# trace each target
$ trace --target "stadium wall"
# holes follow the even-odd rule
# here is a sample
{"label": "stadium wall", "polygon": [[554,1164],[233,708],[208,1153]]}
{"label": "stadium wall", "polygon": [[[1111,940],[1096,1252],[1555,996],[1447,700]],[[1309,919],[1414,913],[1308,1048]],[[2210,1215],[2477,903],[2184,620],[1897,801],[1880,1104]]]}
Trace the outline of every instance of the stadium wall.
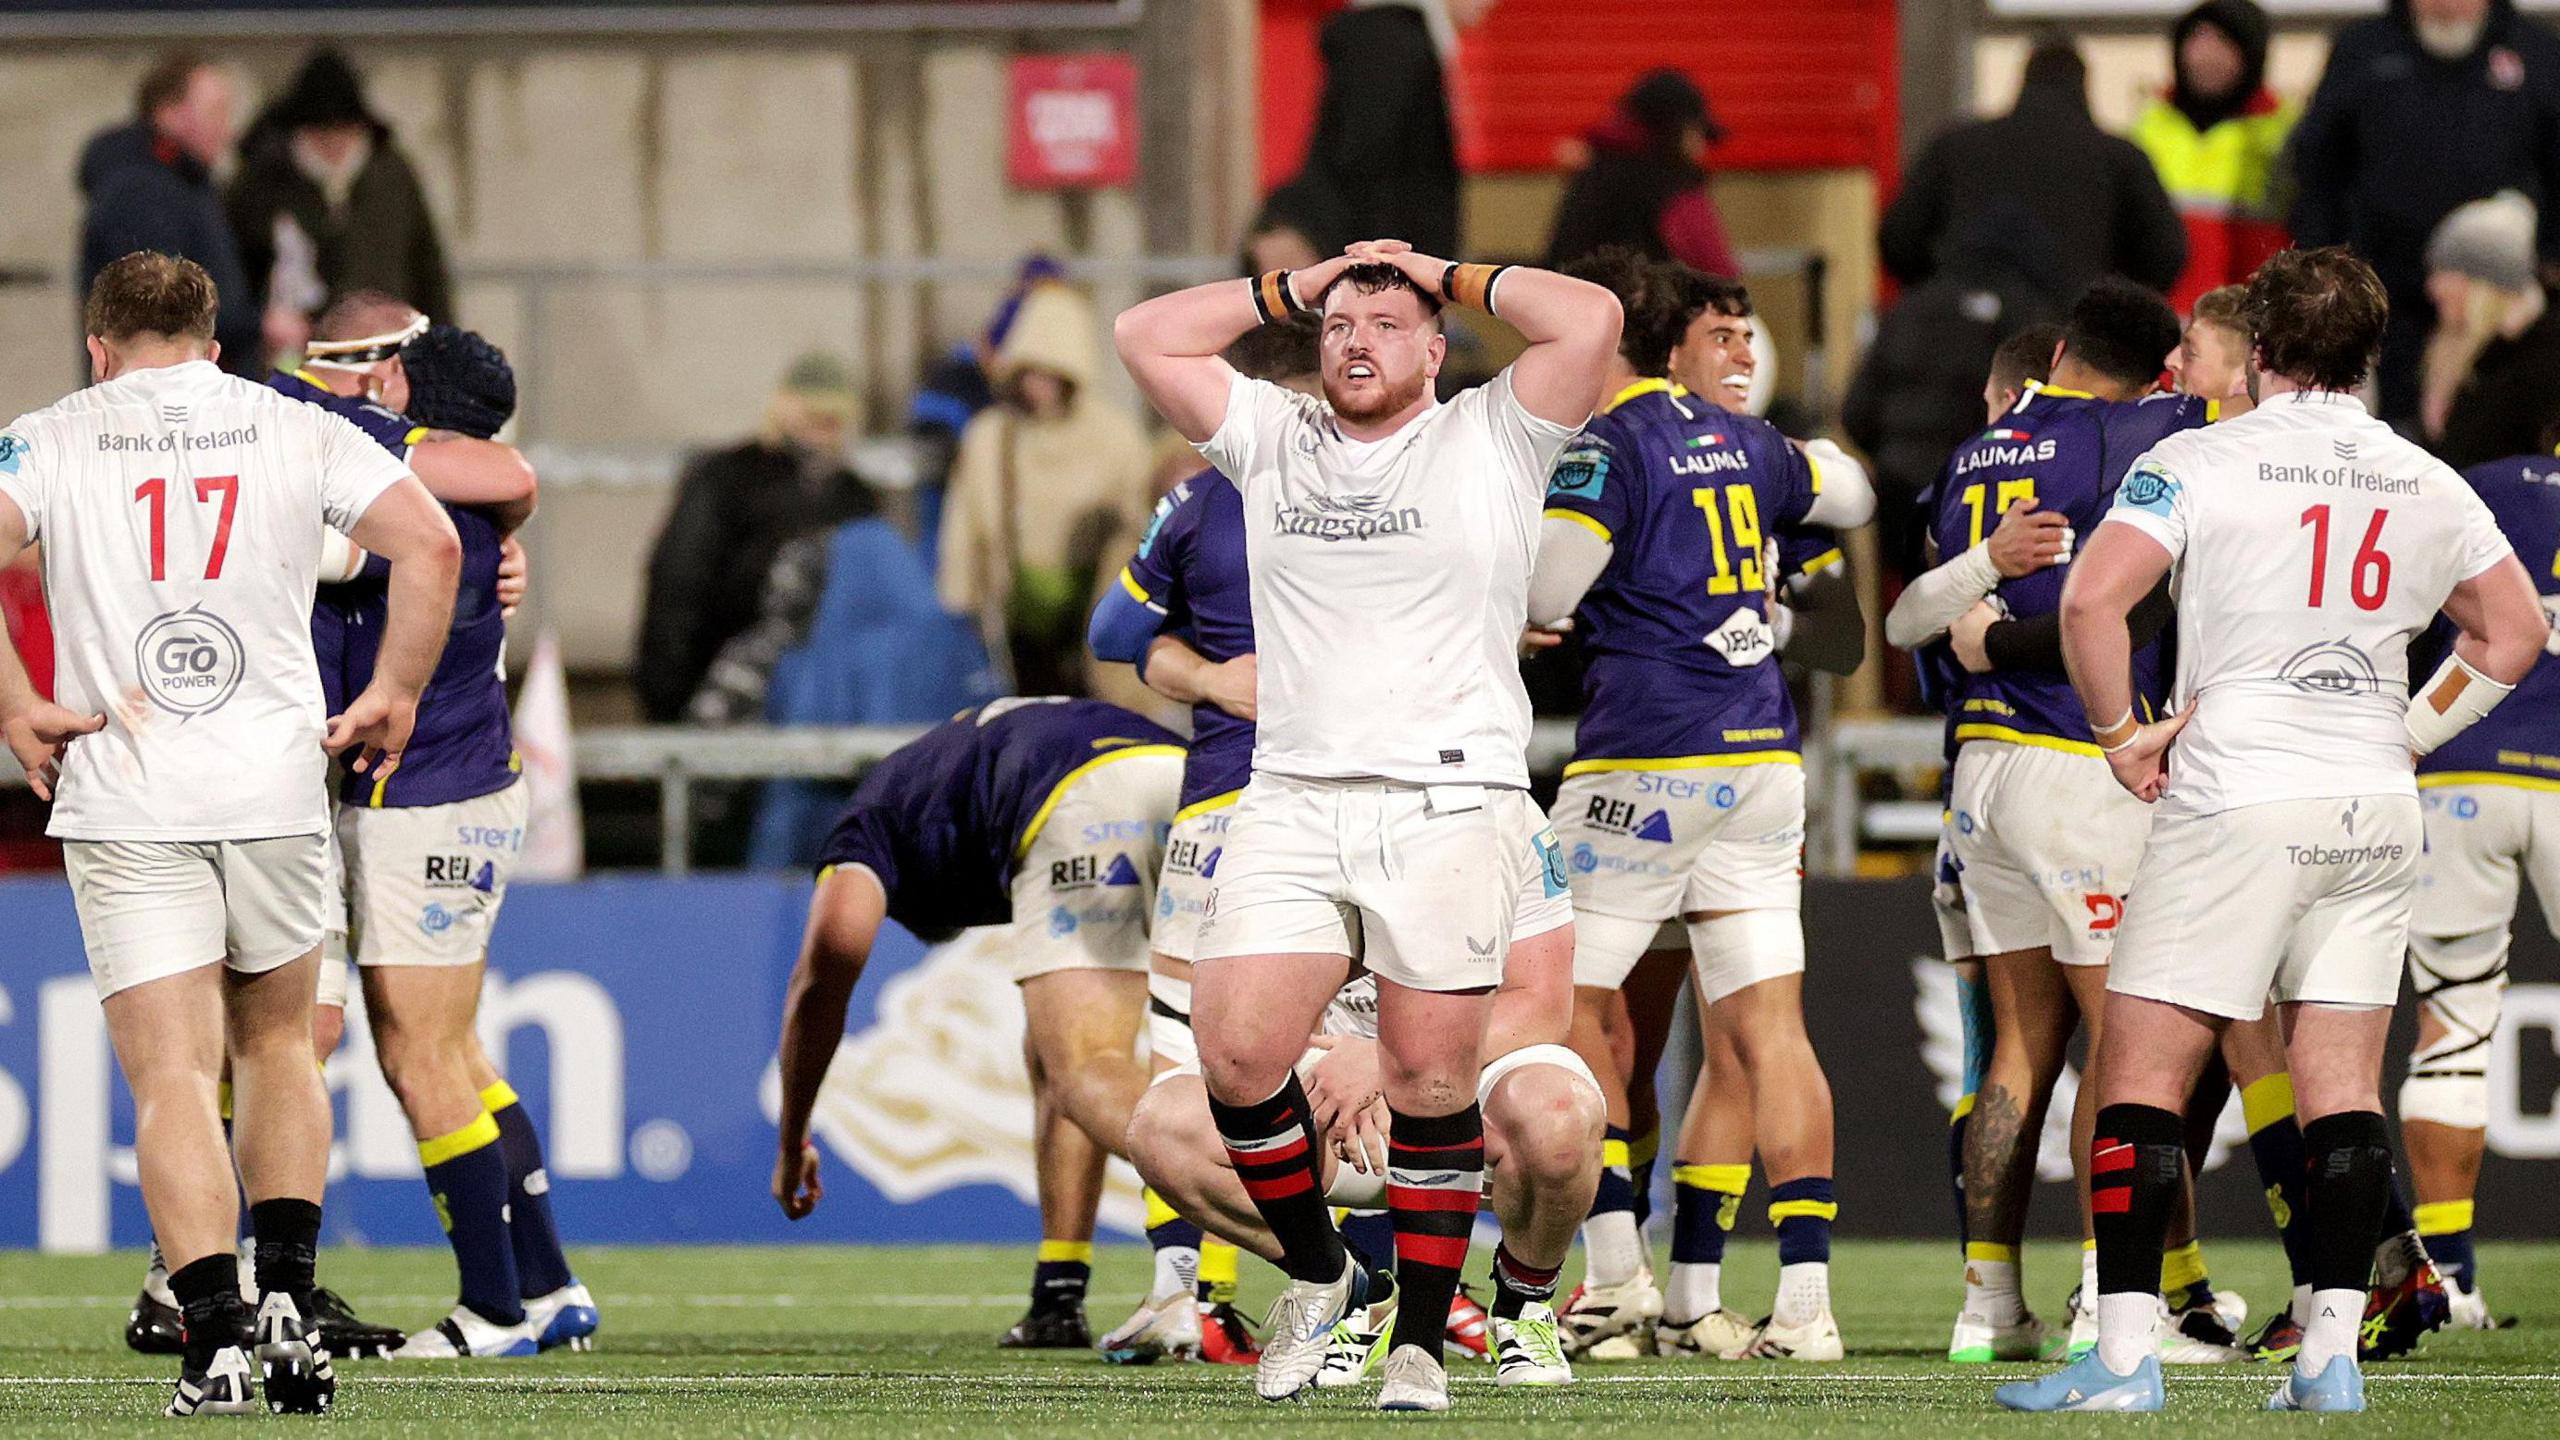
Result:
{"label": "stadium wall", "polygon": [[[809,885],[799,877],[613,878],[514,889],[498,934],[483,1012],[484,1037],[545,1129],[561,1224],[578,1243],[1035,1240],[1020,1008],[989,933],[929,951],[892,925],[858,991],[818,1115],[829,1198],[809,1221],[790,1226],[770,1201],[775,1028]],[[1837,1096],[1843,1234],[1947,1237],[1944,1132],[1962,1055],[1951,982],[1937,959],[1924,881],[1808,881],[1809,1019]],[[0,1210],[0,1247],[76,1252],[142,1244],[148,1230],[133,1170],[131,1103],[116,1075],[67,890],[57,879],[0,882]],[[2509,998],[2480,1213],[2485,1234],[2526,1235],[2545,1228],[2526,1203],[2560,1180],[2560,949],[2533,915],[2520,916],[2516,987]],[[328,1066],[340,1127],[327,1213],[334,1240],[378,1244],[439,1244],[406,1125],[378,1074],[360,1013],[351,1010],[347,1044]],[[2202,1195],[2208,1234],[2256,1236],[2267,1225],[2233,1106]],[[2035,1215],[2040,1234],[2073,1233],[2060,1096],[2048,1129]],[[1134,1179],[1117,1166],[1105,1223],[1127,1236],[1142,1224]]]}

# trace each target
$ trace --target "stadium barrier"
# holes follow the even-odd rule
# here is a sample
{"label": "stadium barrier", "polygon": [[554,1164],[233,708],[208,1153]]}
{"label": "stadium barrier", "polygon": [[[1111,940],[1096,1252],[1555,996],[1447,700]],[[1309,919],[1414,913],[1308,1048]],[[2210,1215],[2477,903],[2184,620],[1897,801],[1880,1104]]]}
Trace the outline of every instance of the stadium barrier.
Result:
{"label": "stadium barrier", "polygon": [[[496,937],[482,1032],[545,1131],[557,1211],[578,1243],[1024,1240],[1037,1238],[1019,1004],[989,931],[931,950],[890,925],[858,990],[818,1114],[828,1198],[811,1220],[791,1226],[769,1199],[776,1083],[772,1059],[783,989],[798,943],[809,882],[799,876],[632,877],[515,887]],[[1951,978],[1937,960],[1924,880],[1808,882],[1809,1022],[1835,1089],[1844,1234],[1951,1237],[1943,1142],[1962,1058]],[[148,1234],[131,1152],[132,1111],[109,1050],[66,887],[57,879],[0,882],[0,1035],[0,1247],[76,1252],[142,1244]],[[2483,1233],[2529,1235],[2543,1226],[2525,1204],[2560,1181],[2560,949],[2531,913],[2519,918],[2515,986],[2493,1060],[2491,1151],[2481,1186]],[[431,1245],[440,1240],[406,1124],[379,1076],[358,1001],[328,1075],[340,1118],[327,1215],[334,1240]],[[2208,1235],[2259,1236],[2267,1223],[2233,1105],[2202,1191]],[[2048,1125],[2035,1215],[2039,1234],[2074,1232],[2062,1137],[2070,1102],[2065,1090]],[[1142,1224],[1134,1179],[1116,1165],[1105,1224],[1128,1236]],[[1674,1134],[1686,1077],[1665,1076],[1666,1132]]]}

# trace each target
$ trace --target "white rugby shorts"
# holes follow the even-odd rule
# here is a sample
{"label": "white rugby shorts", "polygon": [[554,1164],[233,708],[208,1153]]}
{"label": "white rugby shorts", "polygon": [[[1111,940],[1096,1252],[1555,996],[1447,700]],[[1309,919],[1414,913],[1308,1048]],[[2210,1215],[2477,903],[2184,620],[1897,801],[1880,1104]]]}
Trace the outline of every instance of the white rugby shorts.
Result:
{"label": "white rugby shorts", "polygon": [[1943,811],[1932,864],[1932,908],[1941,940],[1941,958],[1951,963],[1977,957],[1967,916],[1962,884],[1962,866],[1954,851],[1954,811]]}
{"label": "white rugby shorts", "polygon": [[2109,973],[2109,990],[2242,1020],[2257,1019],[2267,1001],[2389,1007],[2397,998],[2424,838],[2420,805],[2413,795],[2274,801],[2200,816],[2170,812],[2157,817],[2135,881]]}
{"label": "white rugby shorts", "polygon": [[514,867],[521,854],[528,803],[527,786],[520,780],[496,792],[444,805],[374,808],[342,804],[336,826],[347,873],[348,951],[359,966],[464,966],[482,961]]}
{"label": "white rugby shorts", "polygon": [[2426,846],[2420,865],[2412,924],[2414,937],[2448,938],[2510,929],[2517,907],[2521,884],[2529,875],[2547,920],[2560,927],[2560,791],[2496,783],[2433,785],[2420,776]]}
{"label": "white rugby shorts", "polygon": [[1016,983],[1067,969],[1148,972],[1151,915],[1183,765],[1181,754],[1132,752],[1086,771],[1061,792],[1016,864],[1011,884],[1013,918],[1006,947]]}
{"label": "white rugby shorts", "polygon": [[315,834],[238,841],[64,841],[65,865],[94,982],[101,999],[138,985],[217,963],[243,974],[265,973],[320,947],[329,874],[325,837]]}
{"label": "white rugby shorts", "polygon": [[[1680,947],[1688,943],[1676,924],[1686,914],[1764,909],[1800,910],[1805,807],[1803,770],[1795,763],[1765,762],[1746,765],[1587,771],[1565,777],[1552,812],[1570,875],[1576,921],[1575,984],[1616,990],[1659,936]],[[1799,962],[1755,979],[1802,970]]]}
{"label": "white rugby shorts", "polygon": [[1358,956],[1372,973],[1409,988],[1444,992],[1488,988],[1498,983],[1514,935],[1519,896],[1533,878],[1557,898],[1567,889],[1551,831],[1525,791],[1472,785],[1431,786],[1302,780],[1257,774],[1231,812],[1225,854],[1206,903],[1197,961],[1288,952]]}
{"label": "white rugby shorts", "polygon": [[1170,957],[1187,961],[1196,959],[1206,903],[1222,861],[1231,812],[1240,792],[1207,800],[1176,816],[1166,843],[1165,858],[1154,904],[1153,949]]}
{"label": "white rugby shorts", "polygon": [[1954,844],[1973,955],[1985,957],[2046,947],[2065,965],[2107,964],[2152,824],[2151,808],[2124,791],[2102,757],[2043,747],[1979,740],[1966,743],[1959,752],[1953,785]]}

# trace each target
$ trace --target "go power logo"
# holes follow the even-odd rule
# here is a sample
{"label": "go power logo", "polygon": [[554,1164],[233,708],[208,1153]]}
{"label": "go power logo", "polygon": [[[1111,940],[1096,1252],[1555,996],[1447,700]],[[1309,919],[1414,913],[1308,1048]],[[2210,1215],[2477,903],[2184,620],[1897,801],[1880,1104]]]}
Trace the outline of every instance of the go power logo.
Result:
{"label": "go power logo", "polygon": [[160,616],[143,626],[136,640],[136,667],[144,693],[158,707],[187,719],[219,709],[236,693],[244,670],[244,649],[238,634],[227,622],[198,606]]}

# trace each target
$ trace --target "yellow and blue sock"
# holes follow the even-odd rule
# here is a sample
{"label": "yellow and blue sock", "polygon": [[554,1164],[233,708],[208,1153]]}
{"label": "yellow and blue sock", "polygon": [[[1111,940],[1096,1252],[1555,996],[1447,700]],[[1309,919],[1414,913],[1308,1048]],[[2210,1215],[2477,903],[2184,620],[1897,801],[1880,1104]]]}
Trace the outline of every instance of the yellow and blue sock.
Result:
{"label": "yellow and blue sock", "polygon": [[1205,1238],[1202,1243],[1197,1294],[1200,1301],[1212,1305],[1233,1304],[1237,1298],[1240,1249],[1233,1244],[1212,1238]]}
{"label": "yellow and blue sock", "polygon": [[1082,1307],[1090,1279],[1093,1244],[1090,1240],[1072,1241],[1045,1239],[1039,1243],[1030,1297],[1033,1316],[1071,1314]]}
{"label": "yellow and blue sock", "polygon": [[2243,1086],[2241,1097],[2251,1153],[2274,1221],[2284,1248],[2293,1285],[2300,1288],[2310,1284],[2307,1228],[2303,1222],[2308,1165],[2289,1074],[2279,1071]]}
{"label": "yellow and blue sock", "polygon": [[418,1148],[431,1198],[457,1259],[461,1303],[494,1324],[513,1326],[524,1321],[523,1296],[506,1214],[510,1185],[497,1122],[486,1111],[454,1132],[419,1141]]}
{"label": "yellow and blue sock", "polygon": [[1768,1214],[1777,1231],[1781,1266],[1829,1262],[1832,1226],[1838,1209],[1833,1197],[1833,1184],[1830,1176],[1806,1176],[1776,1185],[1770,1189]]}
{"label": "yellow and blue sock", "polygon": [[2213,1289],[2199,1239],[2170,1249],[2163,1255],[2161,1293],[2173,1311],[2209,1308],[2213,1302]]}
{"label": "yellow and blue sock", "polygon": [[1197,1224],[1180,1216],[1151,1186],[1142,1190],[1146,1209],[1146,1235],[1153,1250],[1155,1267],[1150,1296],[1162,1296],[1193,1293],[1197,1284],[1203,1231]]}
{"label": "yellow and blue sock", "polygon": [[1676,1164],[1673,1171],[1674,1189],[1672,1270],[1665,1298],[1665,1319],[1677,1325],[1688,1325],[1722,1308],[1720,1292],[1720,1268],[1728,1235],[1738,1218],[1742,1195],[1748,1184],[1750,1165],[1741,1163],[1709,1165]]}
{"label": "yellow and blue sock", "polygon": [[2472,1234],[2475,1202],[2469,1199],[2418,1204],[2414,1211],[2416,1226],[2428,1253],[2444,1280],[2467,1293],[2478,1290],[2477,1264]]}
{"label": "yellow and blue sock", "polygon": [[1649,1221],[1652,1211],[1652,1186],[1660,1145],[1659,1122],[1645,1131],[1632,1137],[1628,1145],[1628,1159],[1632,1206],[1635,1222],[1640,1231]]}
{"label": "yellow and blue sock", "polygon": [[1947,1161],[1960,1248],[1971,1242],[1965,1192],[1964,1163],[1966,1136],[1992,1045],[1993,1017],[1986,978],[1957,974],[1958,1007],[1963,1039],[1962,1091],[1953,1108],[1948,1138]]}
{"label": "yellow and blue sock", "polygon": [[509,1231],[515,1254],[520,1286],[528,1298],[544,1296],[576,1282],[566,1259],[550,1203],[550,1183],[540,1136],[515,1091],[502,1079],[479,1092],[481,1100],[496,1122],[509,1181]]}

